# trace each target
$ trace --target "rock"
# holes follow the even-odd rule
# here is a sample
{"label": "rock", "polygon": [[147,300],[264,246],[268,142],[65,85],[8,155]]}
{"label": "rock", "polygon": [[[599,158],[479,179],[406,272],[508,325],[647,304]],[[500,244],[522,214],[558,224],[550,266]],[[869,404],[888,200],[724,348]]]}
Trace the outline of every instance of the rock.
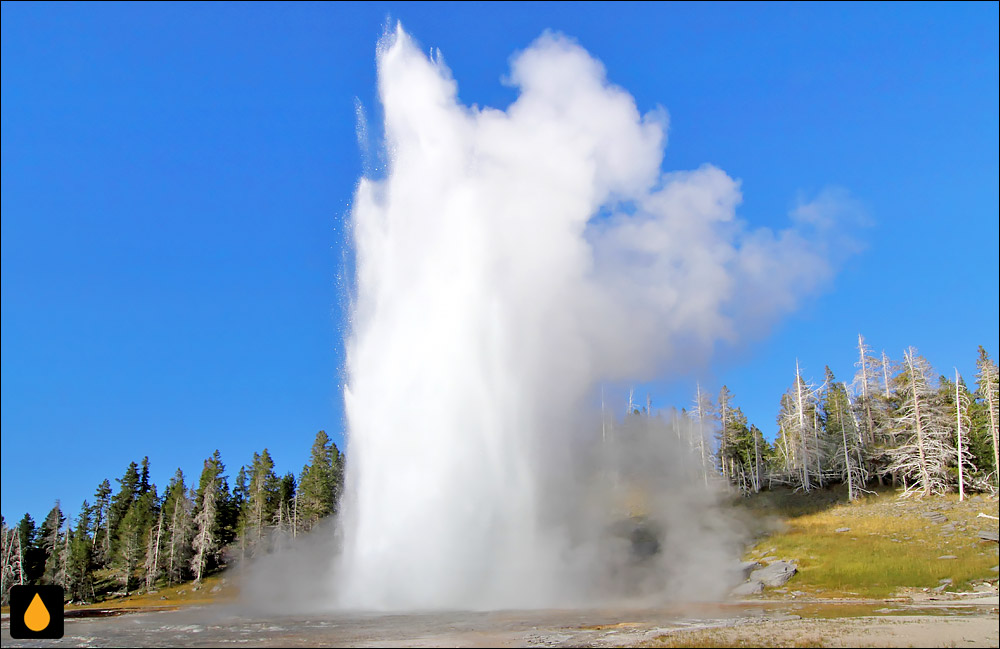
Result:
{"label": "rock", "polygon": [[759,581],[769,587],[779,587],[785,585],[788,581],[797,571],[795,565],[786,561],[776,561],[763,568],[755,570],[751,573],[749,577],[751,581]]}
{"label": "rock", "polygon": [[762,563],[769,563],[777,560],[776,556],[769,555],[764,557],[759,560]]}
{"label": "rock", "polygon": [[939,584],[950,584],[954,581],[950,578],[939,579]]}
{"label": "rock", "polygon": [[957,559],[957,555],[943,555],[938,557],[938,559],[943,560],[950,560]]}
{"label": "rock", "polygon": [[211,593],[217,593],[221,591],[222,589],[221,585],[214,585],[210,590]]}
{"label": "rock", "polygon": [[759,594],[763,591],[763,585],[761,581],[752,580],[752,581],[745,582],[739,585],[731,591],[731,594],[735,596],[745,596]]}
{"label": "rock", "polygon": [[741,582],[749,579],[751,573],[755,570],[762,567],[762,564],[756,561],[744,561],[739,563],[738,568]]}
{"label": "rock", "polygon": [[934,591],[932,592],[940,593],[942,592],[947,588],[948,584],[942,584],[930,590]]}
{"label": "rock", "polygon": [[842,528],[838,528],[834,531],[837,533],[841,533],[850,531],[850,527],[840,527]]}

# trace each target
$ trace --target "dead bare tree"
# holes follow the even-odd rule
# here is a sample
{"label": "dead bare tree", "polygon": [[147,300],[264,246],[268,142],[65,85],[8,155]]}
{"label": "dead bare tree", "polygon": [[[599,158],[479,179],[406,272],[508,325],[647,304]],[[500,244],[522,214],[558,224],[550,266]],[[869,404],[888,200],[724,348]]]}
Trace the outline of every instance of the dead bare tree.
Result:
{"label": "dead bare tree", "polygon": [[1000,441],[998,441],[998,424],[1000,424],[1000,415],[998,415],[998,405],[1000,405],[1000,396],[998,396],[998,386],[1000,382],[998,375],[997,365],[989,358],[984,348],[980,346],[977,364],[978,371],[977,380],[978,384],[977,390],[987,409],[989,430],[992,440],[994,455],[994,481],[999,492],[1000,490]]}
{"label": "dead bare tree", "polygon": [[15,585],[24,585],[23,553],[20,541],[20,535],[17,527],[10,528],[4,524],[2,530],[2,548],[0,548],[0,555],[2,555],[2,564],[0,564],[0,599],[5,606],[9,603],[9,595],[11,587]]}
{"label": "dead bare tree", "polygon": [[931,385],[931,369],[929,363],[917,354],[915,349],[911,347],[904,354],[905,371],[903,377],[905,398],[895,422],[896,429],[901,433],[902,441],[898,446],[889,450],[891,461],[889,470],[900,474],[904,480],[903,496],[917,495],[921,497],[946,493],[950,485],[948,467],[955,454],[946,418],[935,398],[935,393]]}
{"label": "dead bare tree", "polygon": [[214,533],[214,527],[216,511],[217,489],[217,479],[213,478],[206,486],[203,497],[202,507],[195,518],[195,523],[197,527],[197,533],[193,541],[194,556],[192,560],[192,569],[195,575],[195,582],[200,584],[210,554],[215,550],[217,543]]}
{"label": "dead bare tree", "polygon": [[958,479],[959,501],[964,500],[966,484],[970,481],[971,474],[965,472],[965,466],[971,466],[971,454],[968,449],[967,439],[970,427],[969,423],[968,410],[970,400],[967,392],[961,389],[961,377],[956,367],[955,372],[955,410],[956,432],[956,458],[958,470]]}
{"label": "dead bare tree", "polygon": [[710,397],[700,389],[700,384],[696,384],[696,398],[692,412],[696,425],[694,429],[696,436],[695,440],[700,452],[702,472],[705,485],[708,486],[708,453],[706,449],[705,439],[712,424],[714,415]]}
{"label": "dead bare tree", "polygon": [[817,396],[819,389],[802,378],[799,364],[796,360],[796,372],[795,383],[784,400],[780,423],[786,449],[791,451],[791,468],[799,487],[806,492],[810,492],[814,484],[822,484],[823,450],[816,424]]}

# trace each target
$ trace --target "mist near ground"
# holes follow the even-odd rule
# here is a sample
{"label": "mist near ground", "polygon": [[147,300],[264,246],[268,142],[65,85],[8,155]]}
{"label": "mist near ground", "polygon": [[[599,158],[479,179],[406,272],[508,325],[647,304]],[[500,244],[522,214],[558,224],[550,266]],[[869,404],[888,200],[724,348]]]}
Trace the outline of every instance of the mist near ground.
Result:
{"label": "mist near ground", "polygon": [[[598,391],[606,382],[639,381],[700,366],[720,340],[731,344],[757,335],[830,279],[837,261],[851,246],[841,232],[842,195],[828,192],[792,211],[787,229],[752,228],[737,217],[741,183],[710,163],[691,171],[662,171],[669,119],[663,107],[641,114],[627,91],[608,81],[603,65],[567,36],[547,32],[512,58],[507,80],[520,94],[505,110],[464,105],[440,51],[426,56],[400,25],[378,45],[377,62],[385,177],[360,179],[352,209],[355,276],[346,349],[347,470],[338,524],[342,544],[328,548],[333,562],[331,606],[376,610],[520,608],[583,605],[619,598],[717,597],[726,587],[721,574],[738,556],[739,532],[730,526],[705,475],[702,450],[692,473],[692,448],[711,444],[710,433],[700,428],[698,444],[656,417],[611,419],[596,407]],[[371,138],[372,124],[359,119],[359,139]]]}

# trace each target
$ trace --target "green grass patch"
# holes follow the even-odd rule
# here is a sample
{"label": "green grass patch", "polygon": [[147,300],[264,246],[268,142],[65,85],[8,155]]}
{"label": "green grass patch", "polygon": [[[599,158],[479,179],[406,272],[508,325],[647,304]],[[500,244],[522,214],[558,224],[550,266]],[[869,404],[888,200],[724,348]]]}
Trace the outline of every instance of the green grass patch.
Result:
{"label": "green grass patch", "polygon": [[[997,500],[978,497],[959,503],[957,498],[949,496],[922,500],[901,500],[892,493],[881,493],[855,503],[831,504],[825,509],[811,511],[794,503],[790,511],[786,509],[784,529],[763,537],[747,552],[746,559],[758,559],[768,555],[798,561],[799,572],[788,585],[788,589],[804,591],[811,595],[883,598],[891,596],[904,588],[933,589],[949,578],[948,590],[967,590],[972,582],[995,579],[998,575],[990,569],[997,564],[997,545],[979,540],[977,532],[997,522],[975,517],[978,512],[997,514]],[[938,512],[948,519],[944,522],[933,522],[924,515],[931,512]],[[768,504],[775,513],[782,511]]]}

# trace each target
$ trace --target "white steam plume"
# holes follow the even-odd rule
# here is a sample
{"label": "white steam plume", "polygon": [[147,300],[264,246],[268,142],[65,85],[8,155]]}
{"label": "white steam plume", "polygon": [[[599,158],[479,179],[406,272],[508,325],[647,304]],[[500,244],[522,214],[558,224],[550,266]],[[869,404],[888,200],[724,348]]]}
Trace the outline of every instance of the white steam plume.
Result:
{"label": "white steam plume", "polygon": [[[594,576],[594,561],[606,561],[606,498],[594,494],[605,453],[593,450],[593,413],[586,409],[600,381],[647,378],[704,359],[718,340],[735,341],[744,330],[759,330],[832,275],[825,235],[833,231],[821,208],[804,209],[789,230],[749,229],[734,216],[741,197],[739,183],[711,164],[686,172],[661,172],[668,117],[661,109],[641,116],[628,92],[607,82],[602,64],[565,36],[547,33],[513,58],[510,80],[521,92],[507,111],[460,105],[455,84],[439,56],[429,61],[400,26],[380,43],[377,61],[389,169],[385,180],[361,179],[352,212],[357,272],[351,331],[347,344],[348,487],[342,504],[343,550],[338,561],[340,601],[343,606],[386,609],[540,606],[573,603],[602,591]],[[676,529],[663,533],[661,542],[716,548],[719,531],[706,523],[682,538]],[[681,452],[648,435],[635,435],[638,447],[662,453],[665,472],[682,465]],[[658,479],[678,499],[690,498],[691,484]],[[650,496],[667,518],[685,509]],[[704,564],[719,563],[718,552],[705,550]]]}

